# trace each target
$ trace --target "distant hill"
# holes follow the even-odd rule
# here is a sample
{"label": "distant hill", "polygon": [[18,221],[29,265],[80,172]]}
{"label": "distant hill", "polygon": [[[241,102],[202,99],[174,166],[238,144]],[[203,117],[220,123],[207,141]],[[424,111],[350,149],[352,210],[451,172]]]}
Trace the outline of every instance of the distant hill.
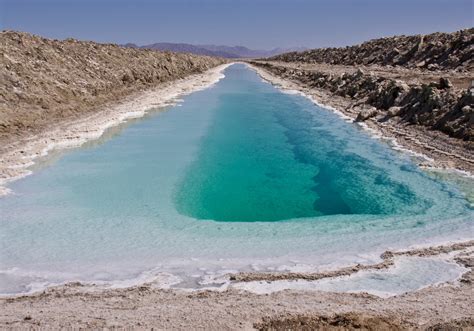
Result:
{"label": "distant hill", "polygon": [[169,51],[183,53],[190,53],[198,55],[205,55],[219,57],[229,58],[233,58],[240,57],[236,54],[227,52],[216,49],[215,50],[211,50],[204,47],[190,44],[180,43],[156,43],[142,46],[140,47],[142,48],[160,50],[165,51]]}
{"label": "distant hill", "polygon": [[255,50],[242,46],[207,45],[197,45],[182,43],[167,43],[157,43],[141,46],[131,43],[124,44],[123,46],[133,48],[142,48],[185,53],[190,53],[200,55],[204,55],[228,58],[254,58],[269,57],[292,51],[303,51],[307,49],[303,47],[283,49],[284,48],[277,48],[270,50]]}
{"label": "distant hill", "polygon": [[303,51],[308,49],[304,47],[290,48],[285,49],[283,48],[277,48],[270,50],[255,50],[242,46],[233,46],[211,45],[199,45],[199,47],[207,49],[211,51],[218,52],[222,52],[230,54],[234,54],[236,58],[255,58],[268,57],[294,51]]}

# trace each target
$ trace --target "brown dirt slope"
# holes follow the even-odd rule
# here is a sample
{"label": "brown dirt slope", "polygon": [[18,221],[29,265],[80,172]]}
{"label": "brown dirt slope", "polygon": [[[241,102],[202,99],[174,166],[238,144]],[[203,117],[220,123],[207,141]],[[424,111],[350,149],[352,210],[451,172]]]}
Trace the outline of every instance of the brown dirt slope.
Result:
{"label": "brown dirt slope", "polygon": [[199,73],[223,63],[223,59],[202,56],[120,47],[113,44],[104,44],[68,39],[63,41],[48,39],[26,33],[3,30],[0,34],[0,141],[10,140],[21,135],[38,132],[64,119],[69,119],[95,111],[106,103],[117,100],[134,92],[195,73]]}

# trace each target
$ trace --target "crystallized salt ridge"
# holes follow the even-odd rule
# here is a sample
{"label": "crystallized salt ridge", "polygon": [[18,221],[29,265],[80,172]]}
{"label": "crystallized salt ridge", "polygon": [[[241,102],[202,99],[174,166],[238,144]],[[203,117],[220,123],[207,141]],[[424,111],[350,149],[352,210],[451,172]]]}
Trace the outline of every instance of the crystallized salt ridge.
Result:
{"label": "crystallized salt ridge", "polygon": [[[331,278],[325,278],[313,281],[303,280],[292,280],[262,281],[240,282],[229,285],[229,288],[242,290],[257,294],[268,294],[285,290],[321,291],[330,292],[366,293],[385,298],[402,294],[407,292],[420,290],[430,286],[437,286],[450,282],[457,282],[468,269],[452,261],[452,255],[446,254],[441,256],[420,258],[407,256],[399,257],[395,258],[395,265],[386,270],[364,270],[348,276],[342,276]],[[415,277],[418,275],[425,275],[422,277]],[[412,278],[411,274],[416,274]]]}

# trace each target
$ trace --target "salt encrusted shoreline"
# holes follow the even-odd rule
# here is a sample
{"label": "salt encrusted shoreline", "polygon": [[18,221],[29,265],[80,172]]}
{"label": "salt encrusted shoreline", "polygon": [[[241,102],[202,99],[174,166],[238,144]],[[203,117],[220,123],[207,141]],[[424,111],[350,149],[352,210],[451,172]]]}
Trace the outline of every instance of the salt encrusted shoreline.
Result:
{"label": "salt encrusted shoreline", "polygon": [[395,329],[425,329],[439,325],[473,327],[474,321],[472,289],[474,258],[472,249],[474,241],[449,245],[396,252],[386,252],[385,260],[397,255],[420,256],[431,256],[455,252],[455,261],[469,270],[458,281],[434,285],[400,295],[384,298],[365,293],[337,293],[333,292],[285,290],[264,294],[258,294],[231,287],[224,291],[213,291],[209,290],[189,291],[170,289],[157,289],[150,283],[119,289],[106,289],[78,283],[72,283],[47,289],[36,294],[0,298],[0,328],[20,327],[25,328],[71,328],[126,327],[176,329],[202,328],[209,329],[264,329],[263,322],[277,325],[291,321],[294,327],[308,320],[320,320],[316,325],[326,320],[343,319],[345,327],[353,325],[365,326],[370,324],[374,329],[383,329],[389,324]]}
{"label": "salt encrusted shoreline", "polygon": [[[418,158],[420,167],[436,170],[450,171],[454,171],[460,175],[473,178],[474,160],[446,152],[438,148],[433,144],[429,144],[419,139],[423,134],[419,130],[411,126],[412,131],[396,127],[387,123],[376,123],[372,118],[366,121],[357,123],[364,129],[369,131],[373,137],[384,139],[390,141],[392,148],[406,152]],[[356,119],[357,113],[346,111],[352,107],[352,101],[342,97],[332,95],[328,92],[321,89],[310,88],[298,83],[284,79],[264,69],[250,63],[244,63],[256,72],[264,80],[284,91],[294,91],[306,97],[319,106],[334,112],[346,120],[352,122]],[[455,138],[450,138],[453,142]],[[428,135],[425,139],[429,140]]]}
{"label": "salt encrusted shoreline", "polygon": [[23,140],[14,142],[2,149],[4,151],[0,156],[0,197],[11,192],[7,185],[8,183],[31,174],[31,170],[28,169],[38,157],[46,156],[50,151],[78,147],[88,141],[100,138],[106,130],[130,119],[144,116],[148,110],[172,105],[178,97],[187,94],[210,87],[225,76],[221,72],[232,63],[225,63],[200,74],[192,75],[186,78],[165,83],[153,89],[138,93],[108,107],[104,107],[101,111],[85,117],[67,122],[52,131],[46,132],[39,135],[33,135]]}
{"label": "salt encrusted shoreline", "polygon": [[450,253],[456,251],[462,251],[474,247],[474,240],[454,243],[438,246],[434,246],[397,251],[386,251],[381,254],[382,262],[374,264],[366,265],[359,264],[336,269],[330,271],[313,273],[309,272],[243,272],[229,275],[231,281],[242,282],[266,281],[287,280],[319,280],[325,278],[333,278],[351,275],[363,270],[376,270],[387,269],[394,266],[395,262],[394,258],[401,256],[417,256],[422,257],[435,256]]}

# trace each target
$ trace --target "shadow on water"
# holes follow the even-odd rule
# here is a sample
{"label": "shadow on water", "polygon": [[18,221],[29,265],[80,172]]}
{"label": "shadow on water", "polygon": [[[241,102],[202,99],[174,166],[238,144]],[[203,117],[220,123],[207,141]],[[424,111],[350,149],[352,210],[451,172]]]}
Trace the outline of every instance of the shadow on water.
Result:
{"label": "shadow on water", "polygon": [[315,184],[313,190],[318,196],[314,203],[314,209],[326,215],[348,214],[352,214],[351,208],[345,202],[340,195],[337,190],[333,188],[332,182],[330,174],[330,171],[327,167],[323,166],[319,168],[319,173],[313,177]]}
{"label": "shadow on water", "polygon": [[408,209],[412,209],[411,213],[422,213],[431,206],[430,202],[418,197],[406,184],[398,182],[390,177],[387,173],[387,169],[377,166],[369,159],[350,151],[346,141],[342,140],[348,138],[346,132],[340,132],[340,136],[337,135],[339,128],[335,128],[333,132],[326,128],[329,123],[323,123],[324,119],[316,117],[310,113],[299,109],[298,104],[289,100],[283,109],[274,112],[279,124],[285,128],[285,134],[288,142],[292,147],[294,157],[297,162],[313,165],[319,171],[313,178],[314,184],[313,191],[318,194],[313,207],[324,215],[351,214],[360,214],[383,215],[396,214]]}

